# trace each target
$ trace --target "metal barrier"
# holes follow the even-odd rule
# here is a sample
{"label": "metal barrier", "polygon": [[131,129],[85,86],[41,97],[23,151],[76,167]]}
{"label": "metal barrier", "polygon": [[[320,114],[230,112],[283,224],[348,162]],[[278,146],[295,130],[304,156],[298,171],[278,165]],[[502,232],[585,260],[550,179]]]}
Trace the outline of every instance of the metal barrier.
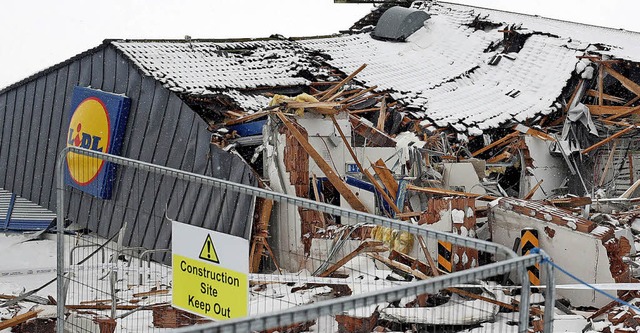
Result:
{"label": "metal barrier", "polygon": [[[293,308],[275,313],[270,313],[243,318],[184,328],[175,330],[176,333],[257,332],[265,330],[286,332],[288,328],[299,327],[312,321],[315,326],[319,318],[329,316],[338,317],[335,315],[357,314],[358,310],[366,308],[372,304],[387,303],[391,300],[399,300],[405,298],[414,298],[419,295],[426,294],[435,294],[448,289],[455,293],[465,287],[455,287],[464,284],[515,271],[519,271],[542,261],[542,255],[538,254],[515,258],[443,276],[391,288],[387,290],[334,299]],[[464,309],[450,312],[454,316],[470,318],[483,316],[479,312],[485,312],[498,311],[498,305],[492,304],[481,306],[468,305],[469,310],[466,314]],[[453,332],[442,329],[442,325],[421,325],[415,332]],[[491,325],[485,328],[472,331],[474,332],[491,332],[514,331],[508,328]],[[553,332],[552,320],[545,311],[544,332]],[[410,311],[417,308],[396,308],[395,314],[404,314],[411,315]],[[553,309],[553,299],[547,296],[545,305],[547,309]],[[528,332],[528,319],[524,325],[519,325],[518,332]],[[371,332],[373,327],[364,328],[357,332]],[[520,310],[528,315],[528,306],[522,306]],[[319,327],[316,331],[321,332],[333,332]],[[434,314],[447,319],[445,313]],[[473,301],[458,301],[457,305],[466,302],[473,303]],[[360,320],[357,325],[367,325]],[[460,318],[447,318],[455,320]]]}
{"label": "metal barrier", "polygon": [[[179,329],[180,332],[208,332],[227,331],[242,332],[280,328],[302,322],[331,330],[336,325],[344,325],[354,318],[367,318],[374,314],[388,322],[398,318],[407,318],[406,309],[415,309],[413,326],[422,326],[422,331],[434,324],[424,313],[439,309],[441,304],[449,304],[452,315],[445,319],[456,325],[469,324],[455,322],[456,314],[466,308],[473,314],[490,312],[493,319],[507,304],[496,299],[493,284],[485,282],[476,286],[459,285],[486,279],[510,281],[520,287],[518,311],[510,314],[510,321],[519,323],[518,332],[526,332],[530,323],[528,267],[541,262],[540,255],[518,256],[510,249],[498,244],[427,228],[408,222],[355,211],[330,204],[134,160],[75,147],[67,147],[60,153],[57,166],[58,276],[57,300],[66,300],[68,295],[61,280],[69,284],[71,267],[65,267],[64,213],[65,209],[64,161],[68,153],[80,154],[152,174],[172,177],[179,180],[252,196],[276,203],[273,213],[282,224],[271,226],[279,231],[273,234],[275,246],[259,252],[254,262],[262,274],[251,274],[252,282],[249,317]],[[140,268],[114,260],[109,263],[110,274],[101,276],[99,289],[113,300],[104,309],[110,325],[135,311],[148,310],[162,304],[116,306],[119,292],[128,284],[142,284]],[[438,241],[452,243],[452,265],[461,267],[446,275],[432,264],[433,257],[437,257]],[[553,310],[553,288],[546,288],[545,331],[551,332]],[[93,252],[106,250],[115,259],[129,252],[119,243],[114,245],[107,242]],[[66,305],[64,301],[57,304],[58,331],[64,331]],[[171,268],[155,262],[158,279],[167,279],[171,274]],[[553,284],[553,270],[547,270],[547,284]],[[387,304],[386,308],[369,309],[368,304]],[[317,320],[330,315],[332,319],[318,324]],[[153,331],[153,325],[145,324],[145,331]],[[296,291],[292,293],[287,284],[294,284]],[[268,274],[271,269],[278,270],[279,274]],[[301,226],[300,221],[314,222]],[[479,325],[482,321],[475,320],[473,325]],[[343,323],[335,322],[336,315]],[[126,279],[119,272],[130,275]],[[137,259],[141,263],[143,259],[141,254]]]}

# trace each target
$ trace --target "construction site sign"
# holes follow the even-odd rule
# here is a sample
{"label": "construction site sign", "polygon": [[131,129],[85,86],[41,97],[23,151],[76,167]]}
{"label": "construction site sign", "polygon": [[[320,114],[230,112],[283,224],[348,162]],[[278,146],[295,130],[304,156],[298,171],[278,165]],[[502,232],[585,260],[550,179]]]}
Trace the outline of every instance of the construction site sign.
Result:
{"label": "construction site sign", "polygon": [[172,221],[172,251],[173,283],[172,306],[192,313],[201,315],[218,320],[245,317],[248,311],[248,295],[249,245],[248,241],[242,238],[178,222]]}

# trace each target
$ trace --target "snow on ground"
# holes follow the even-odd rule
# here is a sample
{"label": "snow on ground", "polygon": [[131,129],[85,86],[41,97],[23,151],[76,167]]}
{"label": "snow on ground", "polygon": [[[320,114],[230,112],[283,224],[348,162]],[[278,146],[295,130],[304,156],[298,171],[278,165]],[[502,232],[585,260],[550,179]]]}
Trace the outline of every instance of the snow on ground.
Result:
{"label": "snow on ground", "polygon": [[[143,261],[127,256],[111,263],[110,258],[114,258],[112,248],[103,252],[99,251],[83,264],[68,267],[73,282],[68,287],[66,304],[109,304],[112,288],[117,290],[117,305],[148,305],[171,302],[171,267]],[[0,294],[16,296],[42,286],[56,277],[56,234],[44,234],[40,239],[30,240],[30,235],[17,233],[0,234],[0,251],[3,255],[0,265]],[[335,290],[328,286],[305,285],[305,279],[315,279],[306,272],[297,272],[282,277],[288,281],[295,277],[300,278],[298,282],[279,283],[273,282],[256,284],[251,287],[249,306],[251,314],[255,314],[280,310],[320,301],[335,297]],[[344,265],[345,271],[358,272],[344,279],[329,279],[344,281],[354,295],[392,287],[405,282],[396,282],[385,279],[392,273],[383,265],[373,265],[364,262],[372,259],[360,255]],[[165,332],[170,330],[153,327],[152,311],[141,309],[117,321],[116,332]],[[96,250],[96,245],[105,241],[89,236],[67,236],[65,240],[65,260],[72,260],[69,252],[73,251],[73,262],[77,263]],[[498,313],[493,321],[481,324],[469,332],[484,332],[496,330],[503,332],[518,331],[513,323],[517,321],[518,312],[508,313]],[[99,329],[91,320],[96,316],[106,317],[110,315],[110,310],[89,310],[87,314],[73,314],[66,322],[84,326],[84,331],[92,332]],[[373,304],[347,312],[349,316],[368,317],[377,309],[383,313],[391,311],[402,316],[407,316],[401,308],[389,308],[389,303]],[[317,319],[310,332],[337,332],[337,323],[331,315]],[[0,319],[7,319],[30,310],[36,303],[20,302],[18,307],[0,308]],[[582,315],[569,318],[557,318],[556,324],[564,329],[584,327],[585,322]],[[49,296],[57,298],[55,281],[34,294],[44,299]],[[510,303],[512,298],[499,290],[499,286],[485,285],[501,302]],[[169,289],[166,293],[141,297],[134,294],[155,289]],[[480,301],[470,301],[458,300],[475,309],[488,309],[484,304],[474,304]],[[44,312],[55,317],[55,307],[49,305]],[[544,301],[540,294],[534,294],[531,299],[538,303]],[[442,314],[442,321],[452,320],[451,314]],[[117,272],[113,286],[111,282],[112,272]],[[128,311],[117,311],[116,315],[123,315]],[[10,333],[9,328],[0,333]],[[498,311],[495,306],[491,312]],[[458,306],[453,312],[460,311]],[[369,268],[366,272],[361,267]]]}

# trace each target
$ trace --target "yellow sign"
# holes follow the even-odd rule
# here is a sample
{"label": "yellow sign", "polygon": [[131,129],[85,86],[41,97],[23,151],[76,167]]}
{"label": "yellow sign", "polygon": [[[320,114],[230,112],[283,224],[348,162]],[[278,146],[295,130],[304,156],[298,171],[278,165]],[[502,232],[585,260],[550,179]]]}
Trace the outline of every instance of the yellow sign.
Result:
{"label": "yellow sign", "polygon": [[200,254],[199,258],[205,260],[220,264],[214,245],[209,234],[207,237],[203,246],[200,252]]}
{"label": "yellow sign", "polygon": [[218,320],[244,317],[248,315],[249,288],[248,283],[248,260],[249,244],[246,239],[174,221],[172,225],[172,265],[173,277],[172,306],[190,312]]}
{"label": "yellow sign", "polygon": [[205,263],[201,261],[173,254],[173,305],[180,308],[212,318],[222,320],[233,318],[243,317],[247,315],[248,284],[247,275],[220,267]]}

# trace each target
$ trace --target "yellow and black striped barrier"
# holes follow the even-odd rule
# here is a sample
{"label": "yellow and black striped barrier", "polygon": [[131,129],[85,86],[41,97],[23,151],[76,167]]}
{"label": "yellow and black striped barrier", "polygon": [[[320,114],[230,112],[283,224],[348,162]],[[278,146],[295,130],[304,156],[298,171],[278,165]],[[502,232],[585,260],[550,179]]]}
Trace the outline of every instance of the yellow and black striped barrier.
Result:
{"label": "yellow and black striped barrier", "polygon": [[[530,228],[526,228],[521,231],[521,238],[520,242],[521,254],[524,255],[529,254],[532,249],[539,247],[538,230]],[[536,286],[540,286],[540,268],[538,263],[536,265],[528,267],[529,278],[532,285]]]}
{"label": "yellow and black striped barrier", "polygon": [[444,241],[438,240],[438,268],[444,271],[451,273],[453,268],[452,259],[453,258],[452,253],[452,243]]}

